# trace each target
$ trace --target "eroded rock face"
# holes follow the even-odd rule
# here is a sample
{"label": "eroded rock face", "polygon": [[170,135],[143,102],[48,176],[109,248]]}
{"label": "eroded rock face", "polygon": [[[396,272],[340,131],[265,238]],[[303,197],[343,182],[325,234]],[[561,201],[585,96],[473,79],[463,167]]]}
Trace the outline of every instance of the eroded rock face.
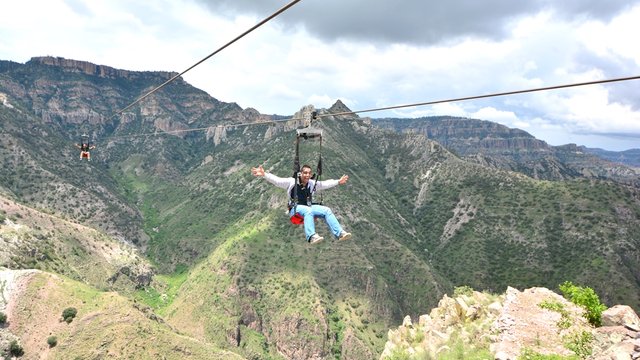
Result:
{"label": "eroded rock face", "polygon": [[277,351],[287,359],[298,359],[321,360],[327,358],[334,340],[328,338],[329,329],[324,315],[320,314],[316,321],[312,322],[298,314],[288,314],[281,319],[271,322],[272,333],[269,337],[270,342],[275,344]]}
{"label": "eroded rock face", "polygon": [[[565,347],[565,337],[584,332],[592,333],[592,329],[583,315],[584,311],[561,296],[545,288],[532,288],[520,292],[513,288],[508,288],[502,310],[492,326],[492,330],[497,330],[496,340],[490,344],[490,350],[495,354],[502,354],[502,358],[509,359],[517,359],[524,349],[529,349],[541,353],[550,353],[565,356],[573,355],[572,351]],[[550,310],[541,306],[543,303],[556,304],[561,311]],[[564,315],[568,321],[564,325],[562,322]]]}
{"label": "eroded rock face", "polygon": [[222,126],[217,126],[215,127],[211,127],[207,129],[206,136],[206,140],[208,141],[213,138],[213,142],[216,146],[220,144],[225,140],[227,136],[226,127]]}
{"label": "eroded rock face", "polygon": [[258,332],[262,332],[262,320],[254,309],[248,304],[243,304],[241,316],[239,322],[241,325],[245,325],[249,328]]}
{"label": "eroded rock face", "polygon": [[602,322],[603,326],[595,330],[594,359],[604,360],[607,359],[640,359],[640,319],[630,306],[622,305],[616,305],[602,312]]}
{"label": "eroded rock face", "polygon": [[616,305],[602,312],[602,325],[606,327],[607,326],[623,326],[633,331],[640,331],[640,319],[637,315],[632,308],[626,305]]}
{"label": "eroded rock face", "polygon": [[122,278],[126,278],[126,281],[131,282],[135,289],[141,289],[149,286],[155,274],[154,270],[150,267],[145,265],[138,265],[132,264],[123,266],[108,279],[107,280],[108,283],[113,284],[120,280]]}
{"label": "eroded rock face", "polygon": [[434,358],[451,349],[452,341],[461,341],[466,348],[488,348],[495,359],[516,360],[525,350],[547,355],[554,354],[564,356],[576,355],[566,344],[581,341],[579,337],[585,340],[581,351],[590,352],[589,359],[640,359],[640,332],[637,327],[640,322],[637,314],[629,306],[617,305],[605,311],[602,316],[604,326],[595,329],[584,317],[584,309],[568,301],[561,296],[545,288],[533,288],[522,291],[509,287],[505,294],[499,296],[476,292],[451,298],[445,295],[436,307],[427,315],[421,315],[417,325],[408,316],[397,330],[389,330],[388,341],[380,359],[388,358],[397,353]]}
{"label": "eroded rock face", "polygon": [[24,290],[26,282],[28,282],[32,275],[40,271],[38,270],[11,270],[0,268],[0,313],[3,313],[6,317],[5,323],[0,328],[0,354],[7,353],[11,342],[15,341],[20,342],[20,338],[11,329],[11,324],[14,318],[13,313],[16,301]]}
{"label": "eroded rock face", "polygon": [[360,339],[356,337],[352,329],[350,328],[345,332],[341,350],[341,359],[346,360],[374,359],[375,357],[368,348]]}
{"label": "eroded rock face", "polygon": [[[94,64],[86,61],[81,61],[56,57],[47,56],[45,57],[33,57],[29,62],[36,62],[45,65],[57,66],[71,72],[78,72],[90,75],[93,75],[105,78],[130,78],[136,74],[135,72],[117,69],[107,66]],[[158,72],[160,74],[162,74],[168,79],[178,74],[174,72]]]}

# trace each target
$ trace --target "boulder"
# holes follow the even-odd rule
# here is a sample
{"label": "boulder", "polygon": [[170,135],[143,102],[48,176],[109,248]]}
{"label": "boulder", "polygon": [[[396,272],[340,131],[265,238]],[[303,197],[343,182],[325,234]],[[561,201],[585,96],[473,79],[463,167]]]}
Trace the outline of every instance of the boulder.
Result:
{"label": "boulder", "polygon": [[640,319],[631,307],[626,305],[616,305],[602,312],[602,326],[623,326],[628,328],[634,331],[640,331]]}

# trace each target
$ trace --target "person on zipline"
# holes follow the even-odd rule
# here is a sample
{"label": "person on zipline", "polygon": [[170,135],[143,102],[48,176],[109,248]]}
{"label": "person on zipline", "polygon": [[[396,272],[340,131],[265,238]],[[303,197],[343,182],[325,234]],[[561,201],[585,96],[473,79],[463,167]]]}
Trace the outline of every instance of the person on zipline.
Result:
{"label": "person on zipline", "polygon": [[352,235],[344,230],[329,207],[313,203],[312,199],[316,189],[321,190],[326,189],[345,184],[348,180],[348,175],[344,175],[338,180],[333,179],[321,181],[317,181],[311,178],[312,171],[310,165],[302,165],[299,178],[299,184],[296,184],[296,179],[292,177],[282,178],[266,172],[261,165],[251,169],[253,176],[263,177],[270,183],[276,186],[287,190],[289,202],[289,215],[292,217],[302,217],[304,220],[304,229],[307,241],[312,244],[316,244],[322,241],[324,238],[316,233],[314,218],[319,217],[324,218],[329,228],[335,237],[339,240],[346,240],[350,239]]}
{"label": "person on zipline", "polygon": [[90,150],[95,149],[96,146],[89,143],[83,141],[81,145],[76,143],[76,147],[80,149],[80,160],[84,159],[82,158],[87,158],[88,161],[92,161],[91,160]]}

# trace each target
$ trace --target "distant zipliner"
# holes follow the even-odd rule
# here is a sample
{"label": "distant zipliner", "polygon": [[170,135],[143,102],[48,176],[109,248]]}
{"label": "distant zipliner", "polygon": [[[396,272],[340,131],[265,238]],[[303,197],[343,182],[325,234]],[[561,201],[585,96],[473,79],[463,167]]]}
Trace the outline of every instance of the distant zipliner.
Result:
{"label": "distant zipliner", "polygon": [[80,149],[80,160],[81,160],[86,157],[87,161],[91,161],[91,157],[90,150],[92,150],[96,148],[95,144],[92,144],[89,139],[88,135],[84,134],[81,136],[81,140],[79,144],[75,144],[76,147]]}

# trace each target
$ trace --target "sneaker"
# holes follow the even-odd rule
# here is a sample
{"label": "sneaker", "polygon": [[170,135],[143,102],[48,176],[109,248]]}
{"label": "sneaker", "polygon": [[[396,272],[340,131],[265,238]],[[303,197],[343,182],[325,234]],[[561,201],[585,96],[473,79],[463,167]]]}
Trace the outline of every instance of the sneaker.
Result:
{"label": "sneaker", "polygon": [[342,231],[339,236],[338,239],[340,241],[342,241],[350,239],[352,236],[352,234],[348,232],[344,231]]}
{"label": "sneaker", "polygon": [[313,234],[309,239],[309,243],[312,244],[316,244],[321,242],[324,238],[316,234]]}

